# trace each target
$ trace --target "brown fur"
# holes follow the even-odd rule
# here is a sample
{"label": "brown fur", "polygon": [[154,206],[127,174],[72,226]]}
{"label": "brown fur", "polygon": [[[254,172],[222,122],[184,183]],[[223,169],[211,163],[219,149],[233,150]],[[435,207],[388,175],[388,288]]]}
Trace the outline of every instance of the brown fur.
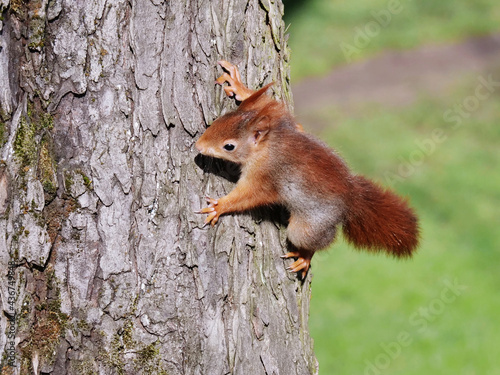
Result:
{"label": "brown fur", "polygon": [[406,257],[411,255],[418,245],[418,238],[419,234],[417,218],[415,214],[409,206],[406,200],[368,180],[362,176],[354,176],[353,181],[353,188],[349,208],[343,226],[343,231],[348,241],[357,247],[376,251],[384,249],[396,257]]}

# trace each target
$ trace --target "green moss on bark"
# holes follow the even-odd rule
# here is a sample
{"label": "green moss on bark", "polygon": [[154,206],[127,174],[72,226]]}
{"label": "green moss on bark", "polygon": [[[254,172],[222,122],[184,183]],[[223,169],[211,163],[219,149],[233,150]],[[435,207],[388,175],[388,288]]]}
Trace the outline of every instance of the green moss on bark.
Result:
{"label": "green moss on bark", "polygon": [[0,120],[0,148],[6,143],[7,137],[7,130],[5,122],[4,122]]}
{"label": "green moss on bark", "polygon": [[61,312],[61,303],[59,282],[56,277],[53,269],[50,267],[44,272],[34,270],[33,274],[36,279],[40,281],[45,281],[45,285],[42,288],[48,297],[44,300],[38,300],[33,307],[30,300],[23,301],[23,309],[27,312],[32,311],[32,321],[28,323],[29,331],[28,339],[19,345],[21,352],[21,373],[33,373],[32,359],[37,356],[40,364],[54,364],[56,353],[59,343],[61,337],[64,337],[68,324],[69,316]]}
{"label": "green moss on bark", "polygon": [[57,190],[56,163],[54,157],[51,132],[53,128],[53,117],[42,109],[40,103],[29,103],[27,113],[20,118],[13,144],[14,154],[20,168],[19,175],[23,178],[29,170],[34,168],[36,171],[36,178],[40,180],[47,196],[46,199],[49,200],[55,196]]}

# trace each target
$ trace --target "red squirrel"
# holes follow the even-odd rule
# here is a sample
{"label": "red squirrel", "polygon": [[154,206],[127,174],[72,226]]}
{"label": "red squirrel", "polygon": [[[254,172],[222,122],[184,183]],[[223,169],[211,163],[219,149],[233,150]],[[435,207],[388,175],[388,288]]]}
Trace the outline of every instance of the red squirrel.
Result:
{"label": "red squirrel", "polygon": [[222,85],[227,82],[229,86],[224,86],[225,93],[241,103],[237,109],[216,119],[195,144],[201,154],[230,161],[241,165],[241,175],[234,189],[227,195],[218,199],[207,198],[209,205],[198,212],[208,214],[204,224],[216,224],[220,215],[245,211],[261,206],[278,204],[285,207],[290,213],[287,236],[294,249],[282,258],[297,258],[287,269],[305,278],[315,251],[328,247],[335,239],[337,228],[341,224],[346,239],[356,247],[374,251],[384,251],[397,257],[410,257],[417,247],[419,240],[418,219],[406,200],[360,175],[353,174],[340,156],[320,141],[305,132],[283,105],[265,94],[272,83],[256,91],[247,88],[242,82],[237,68],[228,62],[220,61],[220,65],[227,71],[217,79],[216,83]]}

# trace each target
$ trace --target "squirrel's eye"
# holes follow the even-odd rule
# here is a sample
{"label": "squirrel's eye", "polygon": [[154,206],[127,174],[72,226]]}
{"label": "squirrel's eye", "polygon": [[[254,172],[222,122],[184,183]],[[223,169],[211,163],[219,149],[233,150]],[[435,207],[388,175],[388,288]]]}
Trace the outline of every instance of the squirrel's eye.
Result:
{"label": "squirrel's eye", "polygon": [[233,151],[235,149],[235,145],[230,143],[228,143],[224,145],[223,148],[227,151]]}

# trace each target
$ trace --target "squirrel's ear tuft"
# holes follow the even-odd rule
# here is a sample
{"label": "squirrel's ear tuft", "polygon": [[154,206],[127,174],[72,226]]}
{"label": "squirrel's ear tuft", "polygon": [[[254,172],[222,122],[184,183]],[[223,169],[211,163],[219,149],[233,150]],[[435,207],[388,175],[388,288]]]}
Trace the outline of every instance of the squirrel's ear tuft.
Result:
{"label": "squirrel's ear tuft", "polygon": [[266,92],[273,84],[274,86],[274,82],[271,82],[260,89],[254,93],[249,97],[242,102],[239,107],[240,110],[247,110],[252,108]]}

